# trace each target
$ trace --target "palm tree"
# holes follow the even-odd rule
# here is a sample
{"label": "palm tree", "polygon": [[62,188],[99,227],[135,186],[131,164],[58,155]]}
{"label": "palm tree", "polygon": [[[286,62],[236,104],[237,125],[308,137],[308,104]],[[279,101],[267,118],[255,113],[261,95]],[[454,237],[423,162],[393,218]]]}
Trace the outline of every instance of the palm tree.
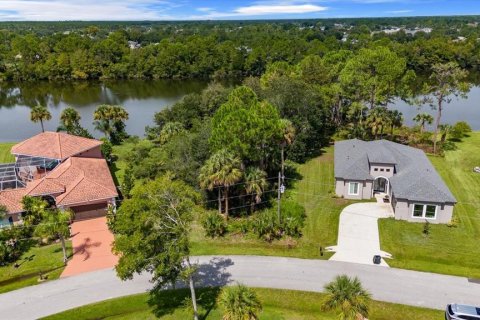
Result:
{"label": "palm tree", "polygon": [[[224,188],[225,210],[225,218],[228,219],[229,209],[229,191],[230,187],[241,179],[243,175],[241,168],[241,160],[231,152],[225,149],[222,149],[211,156],[211,157],[201,169],[199,178],[201,187],[209,190],[213,190],[213,188],[222,186]],[[220,202],[220,190],[219,192],[219,204]]]}
{"label": "palm tree", "polygon": [[254,320],[258,319],[258,314],[262,308],[261,304],[255,292],[251,289],[238,283],[237,285],[229,287],[224,287],[219,297],[219,304],[224,310],[223,320]]}
{"label": "palm tree", "polygon": [[123,107],[114,105],[105,105],[105,104],[97,107],[94,113],[94,124],[96,129],[104,133],[106,138],[109,138],[113,143],[112,139],[115,135],[120,141],[124,138],[125,132],[125,125],[124,121],[129,120],[129,114]]}
{"label": "palm tree", "polygon": [[387,108],[378,107],[373,109],[369,112],[369,113],[367,117],[367,123],[368,127],[370,127],[375,140],[378,138],[378,134],[379,132],[383,134],[385,127],[389,124],[389,120],[387,116]]}
{"label": "palm tree", "polygon": [[404,121],[403,114],[397,110],[388,110],[387,114],[389,121],[391,131],[390,132],[390,136],[392,140],[393,138],[393,133],[395,128],[398,128],[402,126]]}
{"label": "palm tree", "polygon": [[350,278],[346,275],[341,275],[334,278],[336,279],[325,286],[326,296],[323,303],[323,308],[325,311],[334,310],[339,310],[339,318],[343,320],[358,320],[365,319],[368,315],[368,310],[371,299],[370,295],[362,286],[358,278]]}
{"label": "palm tree", "polygon": [[78,111],[75,109],[71,107],[67,107],[67,108],[63,110],[60,116],[60,125],[57,129],[57,131],[65,131],[70,134],[73,134],[76,128],[80,127],[80,123],[81,117]]}
{"label": "palm tree", "polygon": [[433,118],[430,114],[426,113],[419,113],[421,114],[417,114],[413,119],[413,121],[417,122],[420,126],[420,131],[422,134],[425,130],[425,126],[426,124],[430,125],[432,124],[434,119]]}
{"label": "palm tree", "polygon": [[70,231],[69,224],[71,220],[73,215],[71,211],[67,210],[53,210],[49,209],[44,211],[43,210],[41,223],[37,225],[35,229],[35,233],[39,236],[44,237],[51,237],[58,238],[61,242],[63,253],[63,260],[65,264],[68,259],[66,250],[65,239],[70,236]]}
{"label": "palm tree", "polygon": [[178,122],[167,122],[163,127],[160,133],[159,139],[161,144],[164,144],[170,140],[175,135],[184,131],[184,127],[182,123]]}
{"label": "palm tree", "polygon": [[259,168],[255,167],[250,167],[246,169],[245,176],[245,189],[247,193],[252,195],[251,206],[251,212],[253,212],[255,208],[255,204],[261,203],[261,198],[265,189],[267,188],[268,184],[266,179],[267,173]]}
{"label": "palm tree", "polygon": [[97,108],[94,112],[94,121],[95,128],[103,133],[107,139],[111,134],[112,130],[112,126],[111,125],[110,120],[112,117],[112,111],[111,106],[107,105],[101,105],[97,107]]}
{"label": "palm tree", "polygon": [[285,119],[281,119],[280,122],[280,128],[282,132],[281,149],[281,175],[283,180],[284,174],[284,165],[285,159],[284,154],[284,150],[287,145],[291,145],[293,143],[296,133],[296,132],[295,128],[290,120]]}
{"label": "palm tree", "polygon": [[46,121],[51,120],[52,117],[51,114],[46,107],[38,105],[39,106],[32,107],[30,117],[31,121],[35,123],[40,122],[42,130],[42,132],[45,132],[44,127],[43,121]]}
{"label": "palm tree", "polygon": [[452,126],[448,124],[443,124],[439,125],[439,130],[441,134],[441,141],[442,143],[446,141],[446,138],[448,134],[452,128]]}

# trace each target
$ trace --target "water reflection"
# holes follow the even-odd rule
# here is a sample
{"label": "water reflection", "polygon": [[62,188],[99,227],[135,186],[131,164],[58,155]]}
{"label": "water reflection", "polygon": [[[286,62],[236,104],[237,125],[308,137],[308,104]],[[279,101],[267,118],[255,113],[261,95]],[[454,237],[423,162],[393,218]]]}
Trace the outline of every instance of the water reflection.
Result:
{"label": "water reflection", "polygon": [[102,135],[93,129],[93,113],[98,104],[116,104],[123,105],[129,112],[130,118],[127,124],[127,129],[130,134],[143,136],[145,126],[152,124],[152,119],[155,112],[175,103],[185,95],[194,92],[200,92],[208,83],[203,81],[178,81],[158,80],[154,81],[134,80],[126,81],[90,82],[36,82],[16,84],[12,83],[0,83],[0,141],[18,141],[29,137],[39,132],[41,125],[31,123],[29,119],[30,108],[39,104],[47,106],[52,114],[52,120],[45,124],[46,130],[55,130],[58,125],[60,112],[68,106],[72,106],[78,110],[82,117],[81,123],[98,137]]}

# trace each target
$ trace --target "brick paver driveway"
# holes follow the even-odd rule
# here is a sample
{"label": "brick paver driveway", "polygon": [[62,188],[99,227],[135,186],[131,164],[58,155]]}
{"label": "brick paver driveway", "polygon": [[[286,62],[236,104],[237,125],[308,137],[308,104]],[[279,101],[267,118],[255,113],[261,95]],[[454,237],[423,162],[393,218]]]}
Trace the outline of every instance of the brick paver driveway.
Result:
{"label": "brick paver driveway", "polygon": [[74,222],[71,226],[73,252],[73,256],[68,262],[67,266],[60,277],[65,277],[102,269],[113,268],[116,264],[119,258],[111,252],[111,246],[114,239],[113,235],[108,229],[105,217]]}

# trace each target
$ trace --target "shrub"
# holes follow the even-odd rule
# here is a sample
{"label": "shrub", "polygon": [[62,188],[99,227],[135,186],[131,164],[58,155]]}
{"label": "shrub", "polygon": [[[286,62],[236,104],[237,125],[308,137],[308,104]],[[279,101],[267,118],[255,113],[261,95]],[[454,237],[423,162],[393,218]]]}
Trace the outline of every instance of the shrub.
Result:
{"label": "shrub", "polygon": [[267,241],[272,241],[281,237],[282,233],[278,222],[278,218],[276,210],[269,209],[258,213],[258,216],[256,217],[253,229],[259,238],[262,238]]}
{"label": "shrub", "polygon": [[222,216],[220,215],[216,212],[209,212],[205,217],[202,222],[203,227],[207,236],[212,238],[224,236],[227,230],[227,224]]}
{"label": "shrub", "polygon": [[101,151],[104,158],[109,162],[110,162],[112,158],[113,146],[111,142],[107,139],[105,138],[101,138],[103,139],[100,139],[103,143],[101,147]]}
{"label": "shrub", "polygon": [[274,239],[278,239],[285,235],[292,237],[300,237],[302,234],[302,229],[304,226],[305,217],[306,217],[304,208],[296,202],[290,199],[282,200],[281,209],[281,220],[279,223],[278,218],[277,209],[273,208],[266,210],[258,214],[253,229],[259,238],[262,238],[267,241],[273,241]]}
{"label": "shrub", "polygon": [[306,216],[304,207],[292,200],[289,199],[282,202],[282,228],[285,234],[285,235],[293,237],[300,237],[302,234],[302,229],[303,229]]}
{"label": "shrub", "polygon": [[463,121],[460,121],[455,124],[450,130],[450,137],[455,140],[460,140],[465,137],[468,133],[472,132],[472,130],[470,126],[467,122]]}
{"label": "shrub", "polygon": [[32,232],[31,228],[17,227],[13,226],[8,228],[2,229],[0,232],[0,266],[2,266],[15,261],[25,252],[27,251],[32,243],[28,241],[19,240],[31,237]]}
{"label": "shrub", "polygon": [[262,309],[261,303],[256,294],[253,290],[241,284],[236,284],[238,285],[223,288],[218,299],[219,304],[224,311],[223,320],[253,320],[258,319],[258,315]]}
{"label": "shrub", "polygon": [[441,144],[441,149],[444,151],[452,151],[457,149],[457,148],[456,144],[452,141],[446,141]]}

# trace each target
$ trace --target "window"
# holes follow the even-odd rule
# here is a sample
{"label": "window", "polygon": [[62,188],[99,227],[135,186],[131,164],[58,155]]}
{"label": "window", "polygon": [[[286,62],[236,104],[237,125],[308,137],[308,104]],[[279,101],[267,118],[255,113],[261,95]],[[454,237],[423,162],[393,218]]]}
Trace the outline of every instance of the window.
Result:
{"label": "window", "polygon": [[374,168],[374,171],[378,171],[378,168]]}
{"label": "window", "polygon": [[351,195],[358,195],[359,193],[359,183],[357,182],[351,182],[349,183],[349,187],[348,194]]}
{"label": "window", "polygon": [[437,207],[436,205],[435,205],[414,204],[413,207],[412,216],[416,218],[436,219]]}
{"label": "window", "polygon": [[382,172],[385,170],[383,168],[379,170]]}
{"label": "window", "polygon": [[436,209],[437,207],[433,205],[426,205],[425,216],[427,218],[435,218],[436,214]]}
{"label": "window", "polygon": [[386,169],[386,172],[390,172],[390,169]]}
{"label": "window", "polygon": [[413,210],[413,216],[416,217],[423,217],[423,207],[424,207],[423,205],[415,204]]}

